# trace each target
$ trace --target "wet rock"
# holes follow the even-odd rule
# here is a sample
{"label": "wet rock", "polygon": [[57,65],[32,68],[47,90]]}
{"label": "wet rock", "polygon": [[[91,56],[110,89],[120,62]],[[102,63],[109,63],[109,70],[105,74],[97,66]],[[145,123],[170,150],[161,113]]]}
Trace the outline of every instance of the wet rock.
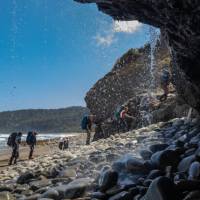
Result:
{"label": "wet rock", "polygon": [[104,156],[100,154],[101,155],[90,155],[89,157],[90,161],[94,162],[95,163],[99,163],[105,161],[105,156]]}
{"label": "wet rock", "polygon": [[17,185],[14,191],[15,193],[19,193],[20,194],[24,192],[25,191],[29,190],[30,186],[28,184],[24,184],[22,185]]}
{"label": "wet rock", "polygon": [[125,165],[127,171],[135,174],[144,174],[148,172],[149,170],[145,164],[145,162],[144,161],[137,158],[132,157],[128,157],[130,158],[127,158]]}
{"label": "wet rock", "polygon": [[117,160],[119,161],[115,161],[112,165],[112,169],[115,171],[120,173],[120,172],[125,170],[126,168],[125,162],[122,160]]}
{"label": "wet rock", "polygon": [[117,185],[107,190],[106,193],[108,196],[113,196],[125,190],[126,187],[124,186],[119,186]]}
{"label": "wet rock", "polygon": [[13,190],[13,186],[1,185],[0,186],[0,192],[7,192],[5,191],[10,192]]}
{"label": "wet rock", "polygon": [[31,172],[27,172],[21,175],[20,176],[17,180],[18,185],[19,184],[23,184],[28,183],[32,180],[30,179],[34,179],[35,177],[35,175]]}
{"label": "wet rock", "polygon": [[140,156],[145,160],[150,160],[151,156],[152,156],[152,152],[148,150],[141,150],[140,152]]}
{"label": "wet rock", "polygon": [[54,189],[58,191],[59,195],[59,198],[67,198],[65,199],[77,198],[82,197],[85,193],[87,189],[88,188],[90,187],[94,180],[89,178],[79,178],[81,179],[77,179],[66,185],[61,185],[54,188]]}
{"label": "wet rock", "polygon": [[51,185],[51,181],[47,179],[43,179],[43,180],[36,181],[32,181],[30,184],[30,188],[35,191],[36,190],[41,189],[39,188],[45,187]]}
{"label": "wet rock", "polygon": [[175,190],[173,182],[169,179],[165,177],[160,177],[156,179],[151,183],[151,184],[144,198],[141,199],[144,200],[177,200],[177,192]]}
{"label": "wet rock", "polygon": [[155,145],[151,145],[149,148],[150,151],[154,153],[160,151],[164,150],[165,149],[170,145],[167,144],[153,144]]}
{"label": "wet rock", "polygon": [[195,161],[195,155],[192,155],[187,157],[183,159],[182,159],[178,166],[178,171],[181,172],[187,172],[192,162]]}
{"label": "wet rock", "polygon": [[200,174],[200,163],[196,161],[194,162],[190,165],[190,166],[188,174],[189,174],[188,179],[191,180],[197,180],[199,178]]}
{"label": "wet rock", "polygon": [[190,191],[199,190],[200,188],[200,181],[194,180],[183,180],[179,181],[176,185],[176,190],[179,191],[183,192],[184,191]]}
{"label": "wet rock", "polygon": [[183,200],[196,200],[200,199],[200,191],[196,190],[198,191],[193,191],[188,194]]}
{"label": "wet rock", "polygon": [[194,155],[196,151],[196,148],[190,148],[192,149],[187,149],[189,150],[185,151],[184,156],[188,157],[189,156]]}
{"label": "wet rock", "polygon": [[163,176],[164,174],[165,173],[160,170],[152,170],[147,177],[147,179],[152,179],[152,180],[160,176]]}
{"label": "wet rock", "polygon": [[189,143],[189,144],[198,145],[198,144],[200,140],[200,134],[198,134],[198,135],[192,138],[191,139]]}
{"label": "wet rock", "polygon": [[110,154],[106,154],[106,158],[107,162],[112,162],[118,160],[120,157],[120,155],[113,153],[108,153]]}
{"label": "wet rock", "polygon": [[0,192],[0,200],[15,200],[14,196],[9,192]]}
{"label": "wet rock", "polygon": [[180,160],[180,156],[179,155],[176,151],[170,150],[163,150],[165,151],[160,151],[152,155],[151,160],[153,164],[159,168],[164,168],[168,166],[176,167],[178,164]]}
{"label": "wet rock", "polygon": [[132,200],[132,196],[131,193],[124,191],[122,192],[121,192],[109,198],[108,200]]}
{"label": "wet rock", "polygon": [[71,168],[66,168],[68,169],[63,169],[65,170],[60,171],[58,176],[64,178],[75,178],[77,175],[75,170]]}
{"label": "wet rock", "polygon": [[23,200],[36,200],[40,199],[40,196],[42,195],[38,194],[33,194],[35,195],[32,195],[28,197],[23,198]]}
{"label": "wet rock", "polygon": [[42,194],[41,197],[42,198],[48,198],[56,200],[59,199],[59,194],[57,190],[53,189],[49,189],[49,190]]}
{"label": "wet rock", "polygon": [[91,194],[91,198],[102,200],[107,200],[108,198],[108,197],[105,193],[99,192],[95,192]]}
{"label": "wet rock", "polygon": [[102,172],[99,179],[99,185],[100,191],[104,192],[109,189],[116,185],[118,180],[118,173],[114,171],[108,170],[103,172]]}

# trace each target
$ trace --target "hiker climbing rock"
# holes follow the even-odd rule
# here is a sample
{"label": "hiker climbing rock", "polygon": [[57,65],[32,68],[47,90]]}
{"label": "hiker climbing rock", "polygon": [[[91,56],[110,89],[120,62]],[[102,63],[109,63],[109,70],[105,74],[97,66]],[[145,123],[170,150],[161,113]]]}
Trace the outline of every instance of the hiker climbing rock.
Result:
{"label": "hiker climbing rock", "polygon": [[167,98],[169,91],[169,87],[168,89],[170,82],[170,74],[168,70],[168,66],[166,64],[163,68],[163,70],[161,76],[161,88],[163,89],[164,93],[162,96],[161,94],[160,101],[165,101]]}
{"label": "hiker climbing rock", "polygon": [[14,164],[17,164],[17,160],[19,157],[19,146],[21,142],[22,133],[21,132],[17,133],[15,132],[11,134],[8,139],[7,144],[9,146],[12,148],[12,154],[8,164],[11,165],[12,165],[14,159]]}
{"label": "hiker climbing rock", "polygon": [[91,134],[92,124],[93,124],[95,119],[95,115],[87,115],[89,116],[84,116],[82,120],[81,126],[83,130],[85,130],[87,134],[86,143],[86,145],[89,145],[90,143]]}
{"label": "hiker climbing rock", "polygon": [[36,145],[36,140],[37,142],[36,138],[37,134],[36,132],[28,132],[26,140],[26,142],[29,146],[30,148],[29,159],[33,159],[32,155],[33,156],[34,149]]}
{"label": "hiker climbing rock", "polygon": [[131,114],[130,116],[129,109],[127,106],[120,112],[120,124],[123,129],[123,131],[129,131],[131,127],[131,125],[134,119],[135,121],[135,119]]}

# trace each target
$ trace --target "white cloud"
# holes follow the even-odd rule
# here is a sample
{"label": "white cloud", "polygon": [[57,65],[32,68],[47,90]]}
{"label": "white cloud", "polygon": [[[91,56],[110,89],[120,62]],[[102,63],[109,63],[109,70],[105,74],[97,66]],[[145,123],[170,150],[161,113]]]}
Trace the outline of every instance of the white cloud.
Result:
{"label": "white cloud", "polygon": [[104,36],[99,34],[97,34],[94,38],[99,46],[107,46],[107,47],[111,45],[115,40],[116,42],[115,36],[114,38],[114,34],[115,33],[111,32],[109,34]]}
{"label": "white cloud", "polygon": [[129,33],[133,33],[139,30],[142,26],[143,25],[139,22],[135,20],[133,21],[114,21],[113,28],[115,33],[116,32],[122,32]]}
{"label": "white cloud", "polygon": [[95,39],[98,46],[101,46],[108,47],[113,44],[117,40],[115,34],[118,32],[128,33],[130,34],[134,33],[139,30],[142,26],[142,24],[137,21],[113,21],[113,22],[107,30],[102,33],[103,34],[97,33],[97,35],[93,38]]}

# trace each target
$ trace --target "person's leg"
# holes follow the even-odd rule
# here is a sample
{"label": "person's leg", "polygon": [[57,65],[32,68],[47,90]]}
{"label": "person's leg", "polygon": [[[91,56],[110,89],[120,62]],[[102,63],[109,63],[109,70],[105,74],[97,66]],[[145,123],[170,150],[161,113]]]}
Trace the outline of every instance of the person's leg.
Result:
{"label": "person's leg", "polygon": [[17,164],[17,160],[19,157],[19,147],[16,147],[15,151],[14,160],[14,164]]}
{"label": "person's leg", "polygon": [[132,124],[133,120],[133,119],[128,118],[126,121],[127,125],[127,131],[130,131],[131,129]]}
{"label": "person's leg", "polygon": [[12,147],[12,153],[8,164],[11,165],[12,165],[13,160],[15,156],[15,149],[16,148]]}
{"label": "person's leg", "polygon": [[86,130],[87,134],[86,145],[90,145],[90,141],[91,133],[89,129]]}
{"label": "person's leg", "polygon": [[34,149],[34,145],[30,145],[30,148],[29,159],[32,159]]}

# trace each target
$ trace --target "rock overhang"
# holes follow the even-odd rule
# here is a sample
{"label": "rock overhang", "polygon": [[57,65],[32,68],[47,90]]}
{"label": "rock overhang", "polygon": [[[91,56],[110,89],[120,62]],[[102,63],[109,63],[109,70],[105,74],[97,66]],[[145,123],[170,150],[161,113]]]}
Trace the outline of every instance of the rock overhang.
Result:
{"label": "rock overhang", "polygon": [[198,0],[128,0],[74,0],[81,3],[96,3],[99,10],[111,16],[116,20],[137,20],[143,23],[151,25],[160,28],[163,35],[169,46],[173,61],[174,75],[174,82],[179,95],[190,105],[199,111],[200,111],[200,1]]}

